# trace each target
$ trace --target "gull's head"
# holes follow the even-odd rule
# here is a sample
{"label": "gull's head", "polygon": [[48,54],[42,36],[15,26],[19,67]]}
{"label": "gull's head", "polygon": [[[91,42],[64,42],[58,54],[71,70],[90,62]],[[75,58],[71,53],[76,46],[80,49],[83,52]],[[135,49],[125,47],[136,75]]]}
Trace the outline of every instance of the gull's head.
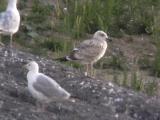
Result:
{"label": "gull's head", "polygon": [[109,40],[107,39],[111,40],[110,39],[107,34],[108,33],[103,32],[105,31],[99,30],[98,31],[94,33],[93,38],[97,39],[98,40]]}
{"label": "gull's head", "polygon": [[17,11],[17,4],[18,0],[8,0],[7,12],[8,11],[14,11],[16,9]]}
{"label": "gull's head", "polygon": [[8,0],[9,3],[17,3],[19,1],[17,0]]}
{"label": "gull's head", "polygon": [[30,62],[24,66],[27,70],[34,72],[38,72],[39,71],[39,67],[37,63],[34,61],[32,61]]}

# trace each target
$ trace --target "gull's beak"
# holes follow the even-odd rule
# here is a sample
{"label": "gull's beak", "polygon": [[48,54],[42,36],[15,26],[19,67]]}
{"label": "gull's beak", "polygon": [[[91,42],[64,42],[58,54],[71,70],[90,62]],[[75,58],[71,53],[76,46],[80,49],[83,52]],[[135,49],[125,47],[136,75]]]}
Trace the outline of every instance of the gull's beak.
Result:
{"label": "gull's beak", "polygon": [[21,67],[25,69],[27,68],[27,64],[26,64]]}
{"label": "gull's beak", "polygon": [[28,63],[31,61],[28,60],[26,60],[22,62],[22,68],[23,68],[27,69]]}
{"label": "gull's beak", "polygon": [[28,63],[29,62],[24,62],[22,68],[27,69]]}
{"label": "gull's beak", "polygon": [[109,42],[112,42],[112,38],[110,37],[109,37],[105,39]]}

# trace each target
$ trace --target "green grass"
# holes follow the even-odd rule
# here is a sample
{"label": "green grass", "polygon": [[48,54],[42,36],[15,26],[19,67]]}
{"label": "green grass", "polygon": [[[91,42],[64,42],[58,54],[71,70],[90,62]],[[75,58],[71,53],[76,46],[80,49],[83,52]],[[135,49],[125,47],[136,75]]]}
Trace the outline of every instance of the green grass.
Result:
{"label": "green grass", "polygon": [[[154,42],[157,48],[157,51],[154,63],[150,63],[147,57],[142,59],[138,61],[139,65],[145,70],[149,67],[151,68],[155,77],[160,76],[160,24],[160,13],[160,0],[95,0],[65,0],[65,5],[61,5],[59,1],[57,3],[55,7],[53,7],[50,5],[45,5],[40,2],[40,0],[33,0],[33,6],[32,4],[31,9],[27,14],[29,15],[25,16],[21,15],[23,26],[21,26],[19,31],[14,38],[16,42],[23,46],[27,48],[33,53],[42,55],[46,55],[48,51],[52,53],[54,58],[61,57],[70,52],[74,45],[78,40],[86,37],[86,33],[92,34],[96,31],[100,29],[104,30],[111,36],[117,36],[115,37],[123,36],[124,33],[131,34],[140,34],[144,33],[151,34]],[[126,62],[127,62],[125,57],[120,55],[112,55],[111,58],[104,58],[94,66],[98,69],[114,69],[114,82],[118,84],[123,86],[130,87],[135,90],[139,91],[143,91],[149,94],[153,94],[157,89],[157,82],[158,81],[154,80],[149,83],[145,84],[142,79],[139,70],[135,70],[129,71],[129,67]],[[80,69],[84,67],[77,63],[72,62],[68,62],[64,64]],[[19,9],[23,11],[25,7],[26,8],[28,0],[20,1]],[[0,1],[0,10],[5,10],[6,6],[6,1]],[[2,37],[2,41],[7,42],[8,37]],[[120,80],[118,71],[122,71],[122,77]],[[68,8],[66,12],[62,11],[64,6]],[[58,35],[54,34],[58,32]]]}
{"label": "green grass", "polygon": [[4,11],[5,10],[7,5],[7,1],[3,1],[1,0],[0,3],[0,11]]}
{"label": "green grass", "polygon": [[126,87],[132,89],[136,91],[140,91],[146,93],[148,95],[152,95],[150,96],[156,95],[158,88],[158,81],[155,76],[155,79],[145,80],[146,76],[145,78],[144,76],[141,72],[140,70],[136,69],[135,69],[131,71],[123,70],[125,71],[114,70],[113,73],[113,79],[112,81],[120,86]]}
{"label": "green grass", "polygon": [[106,69],[110,68],[120,70],[124,70],[128,69],[128,67],[126,63],[126,60],[124,56],[117,55],[113,55],[111,56],[109,57],[111,58],[103,58],[95,64],[95,68],[100,69]]}
{"label": "green grass", "polygon": [[151,80],[151,82],[146,84],[145,87],[145,92],[149,95],[155,95],[158,89],[159,89],[158,86],[158,82],[156,78],[153,80]]}
{"label": "green grass", "polygon": [[69,52],[70,48],[74,47],[73,46],[72,44],[74,44],[70,41],[66,40],[61,40],[58,38],[48,38],[50,39],[43,40],[43,42],[41,44],[42,47],[47,49],[53,52],[58,52],[56,51],[60,52],[64,52],[62,53]]}
{"label": "green grass", "polygon": [[121,32],[120,30],[122,30],[129,34],[146,33],[152,33],[153,31],[152,27],[153,23],[153,20],[155,15],[159,9],[160,5],[158,0],[147,0],[149,1],[143,0],[139,1],[139,0],[130,1],[130,0],[99,0],[73,0],[66,0],[66,5],[68,9],[67,14],[64,14],[62,8],[58,6],[58,10],[56,12],[61,20],[62,20],[61,24],[64,24],[61,26],[65,26],[64,29],[60,27],[60,29],[63,29],[65,33],[66,32],[71,32],[73,37],[79,38],[79,37],[83,36],[86,32],[88,33],[92,33],[99,29],[110,32],[110,34],[118,36]]}
{"label": "green grass", "polygon": [[139,76],[138,78],[139,71],[133,71],[131,74],[131,88],[135,89],[135,90],[139,91],[143,90],[143,87],[144,85],[142,80]]}
{"label": "green grass", "polygon": [[37,23],[35,24],[39,23],[39,24],[47,20],[49,16],[51,16],[53,10],[51,6],[49,5],[44,5],[39,2],[39,0],[33,0],[33,4],[29,17],[28,15],[27,21],[30,21],[32,23]]}
{"label": "green grass", "polygon": [[[108,2],[104,2],[97,0],[91,1],[93,0],[85,0],[81,1],[77,0],[73,1],[67,0],[68,15],[66,13],[62,19],[64,25],[67,31],[65,32],[71,32],[73,37],[78,38],[84,35],[84,33],[88,32],[91,33],[95,32],[98,29],[102,29],[106,31],[107,29],[107,24],[109,20],[109,16],[107,20],[105,18],[108,14],[109,15],[111,10],[109,11],[106,10],[104,11],[101,10],[108,8],[106,9],[110,10],[108,9],[112,9],[112,4],[111,0],[106,1]],[[105,22],[104,23],[104,18],[105,20]]]}
{"label": "green grass", "polygon": [[160,77],[160,33],[159,35],[160,31],[160,25],[159,20],[160,22],[160,15],[159,17],[160,13],[158,14],[156,14],[158,15],[154,17],[153,25],[154,23],[153,27],[153,31],[154,31],[152,35],[154,42],[157,48],[157,52],[156,53],[154,62],[152,67],[153,69],[154,74],[159,77]]}

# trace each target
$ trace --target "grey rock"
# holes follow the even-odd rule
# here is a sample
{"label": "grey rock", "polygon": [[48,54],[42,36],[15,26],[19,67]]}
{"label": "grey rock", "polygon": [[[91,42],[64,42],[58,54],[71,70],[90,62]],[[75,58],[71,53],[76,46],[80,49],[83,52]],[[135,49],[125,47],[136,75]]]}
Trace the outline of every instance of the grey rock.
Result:
{"label": "grey rock", "polygon": [[[131,90],[120,87],[114,84],[104,80],[98,80],[86,77],[79,71],[61,64],[57,62],[28,53],[13,49],[13,52],[16,52],[16,56],[11,58],[3,53],[8,49],[3,48],[0,52],[0,65],[0,73],[1,77],[0,78],[0,120],[160,120],[160,102],[155,98],[150,98],[144,94],[135,92]],[[36,108],[35,103],[35,99],[33,99],[26,88],[27,84],[26,75],[26,71],[22,67],[28,60],[34,60],[39,63],[40,67],[40,71],[42,71],[46,74],[53,78],[64,88],[72,94],[75,98],[76,102],[64,101],[66,102],[54,102],[50,104],[44,113],[39,113],[33,112]],[[71,73],[73,77],[68,77],[68,73]]]}

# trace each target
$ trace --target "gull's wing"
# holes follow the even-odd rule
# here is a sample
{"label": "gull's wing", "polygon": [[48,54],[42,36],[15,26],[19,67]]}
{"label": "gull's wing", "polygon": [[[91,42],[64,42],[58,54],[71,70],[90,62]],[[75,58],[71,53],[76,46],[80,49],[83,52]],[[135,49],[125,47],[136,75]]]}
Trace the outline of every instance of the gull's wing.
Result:
{"label": "gull's wing", "polygon": [[19,27],[20,20],[20,16],[15,15],[14,12],[10,11],[4,11],[6,12],[1,12],[0,15],[0,31],[5,32],[11,31],[9,30],[11,29],[15,29],[18,25]]}
{"label": "gull's wing", "polygon": [[70,97],[70,94],[65,90],[55,81],[51,78],[43,74],[42,74],[38,75],[38,76],[35,83],[33,83],[33,85],[34,89],[41,93],[45,96],[49,98],[62,99],[66,99]]}
{"label": "gull's wing", "polygon": [[74,49],[70,55],[69,57],[74,60],[86,60],[93,59],[98,56],[102,53],[102,50],[103,52],[106,46],[107,48],[107,43],[106,45],[105,41],[96,40],[94,39],[89,39],[91,40],[86,40],[81,43],[80,44],[78,47],[74,48]]}
{"label": "gull's wing", "polygon": [[0,30],[3,30],[3,27],[5,19],[6,15],[5,17],[6,13],[5,15],[6,12],[1,12],[0,15]]}

